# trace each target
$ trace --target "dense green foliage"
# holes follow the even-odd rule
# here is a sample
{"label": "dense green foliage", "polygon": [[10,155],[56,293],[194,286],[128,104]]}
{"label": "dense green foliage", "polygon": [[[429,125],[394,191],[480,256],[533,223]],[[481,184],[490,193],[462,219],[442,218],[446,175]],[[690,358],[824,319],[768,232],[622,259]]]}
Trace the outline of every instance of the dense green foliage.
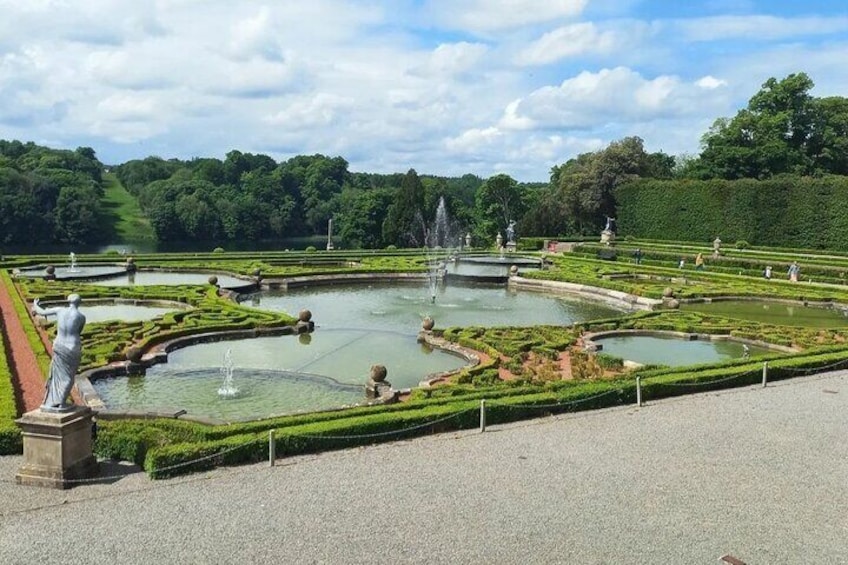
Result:
{"label": "dense green foliage", "polygon": [[769,245],[815,249],[848,249],[848,211],[844,204],[848,199],[848,177],[827,176],[819,178],[783,176],[763,181],[748,179],[734,181],[716,180],[701,181],[687,180],[644,180],[628,183],[616,191],[619,234],[651,239],[690,240],[712,241],[718,235],[728,246],[742,239],[753,245]]}
{"label": "dense green foliage", "polygon": [[0,140],[0,243],[29,244],[60,242],[73,243],[88,243],[97,241],[102,237],[100,200],[103,195],[101,184],[102,165],[91,148],[81,147],[74,151],[50,149],[31,143]]}

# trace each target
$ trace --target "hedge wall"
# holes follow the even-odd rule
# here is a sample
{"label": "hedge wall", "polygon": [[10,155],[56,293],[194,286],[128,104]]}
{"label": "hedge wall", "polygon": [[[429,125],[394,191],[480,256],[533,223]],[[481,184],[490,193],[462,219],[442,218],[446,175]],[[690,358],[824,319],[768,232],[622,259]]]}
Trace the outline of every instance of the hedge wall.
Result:
{"label": "hedge wall", "polygon": [[616,191],[618,231],[621,236],[631,235],[641,238],[712,241],[718,235],[727,246],[739,240],[745,240],[751,244],[816,249],[848,249],[848,208],[844,204],[848,199],[848,177],[830,176],[818,178],[788,176],[764,181],[746,179],[734,181],[716,180],[703,181],[687,180],[666,181],[645,179],[623,185]]}

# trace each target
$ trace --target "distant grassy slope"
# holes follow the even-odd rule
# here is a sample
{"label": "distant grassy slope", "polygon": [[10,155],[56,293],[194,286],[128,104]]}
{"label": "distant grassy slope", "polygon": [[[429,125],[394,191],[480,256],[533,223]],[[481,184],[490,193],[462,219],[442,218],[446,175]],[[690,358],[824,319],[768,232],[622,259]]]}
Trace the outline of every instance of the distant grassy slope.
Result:
{"label": "distant grassy slope", "polygon": [[114,173],[105,173],[103,177],[105,194],[101,203],[104,212],[103,221],[104,231],[110,235],[110,239],[115,242],[133,242],[155,240],[155,233],[149,221],[143,214],[136,199],[124,188]]}

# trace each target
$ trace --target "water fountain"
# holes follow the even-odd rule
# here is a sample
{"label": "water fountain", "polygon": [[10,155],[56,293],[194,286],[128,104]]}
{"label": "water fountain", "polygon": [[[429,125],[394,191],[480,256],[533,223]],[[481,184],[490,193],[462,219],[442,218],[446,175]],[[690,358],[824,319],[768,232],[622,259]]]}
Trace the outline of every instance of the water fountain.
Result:
{"label": "water fountain", "polygon": [[427,230],[425,234],[425,254],[429,268],[428,279],[428,285],[431,303],[435,304],[438,286],[444,279],[446,267],[445,262],[447,257],[450,238],[447,210],[443,195],[439,200],[433,227]]}
{"label": "water fountain", "polygon": [[76,256],[74,252],[70,252],[69,257],[69,262],[70,264],[67,270],[67,272],[71,273],[75,273],[78,272],[77,264],[76,260]]}
{"label": "water fountain", "polygon": [[224,377],[222,385],[218,390],[218,395],[222,397],[226,397],[230,398],[234,397],[239,393],[239,389],[235,387],[233,380],[234,366],[231,349],[228,348],[226,351],[223,364],[221,368],[221,372]]}

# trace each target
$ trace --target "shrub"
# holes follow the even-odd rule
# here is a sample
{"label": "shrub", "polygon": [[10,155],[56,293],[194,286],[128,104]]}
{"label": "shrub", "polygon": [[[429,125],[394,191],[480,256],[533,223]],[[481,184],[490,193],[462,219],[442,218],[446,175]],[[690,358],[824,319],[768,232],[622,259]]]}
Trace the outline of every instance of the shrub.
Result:
{"label": "shrub", "polygon": [[745,240],[738,240],[735,244],[736,248],[742,250],[746,249],[750,247],[750,244]]}
{"label": "shrub", "polygon": [[313,253],[317,251],[316,247],[311,245],[307,247],[306,246],[305,251],[309,253]]}
{"label": "shrub", "polygon": [[221,247],[217,247],[213,249],[213,253],[223,253],[226,251]]}
{"label": "shrub", "polygon": [[393,250],[391,251],[397,250],[397,246],[392,244],[389,245],[385,247],[386,250]]}

